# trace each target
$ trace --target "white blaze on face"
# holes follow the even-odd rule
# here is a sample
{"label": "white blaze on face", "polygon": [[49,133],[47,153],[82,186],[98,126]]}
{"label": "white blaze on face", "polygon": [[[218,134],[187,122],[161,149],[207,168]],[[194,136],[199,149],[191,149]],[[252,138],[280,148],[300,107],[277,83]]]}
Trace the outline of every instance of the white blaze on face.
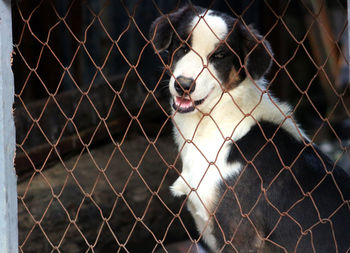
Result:
{"label": "white blaze on face", "polygon": [[[175,97],[178,95],[174,87],[175,78],[182,76],[196,80],[196,87],[194,91],[191,95],[192,101],[198,101],[206,98],[215,88],[221,91],[220,84],[221,80],[217,79],[216,70],[209,64],[208,66],[208,57],[213,51],[221,40],[225,39],[228,31],[227,24],[221,17],[213,15],[211,11],[204,14],[194,17],[190,25],[191,37],[189,41],[190,45],[190,51],[186,54],[176,63],[173,74],[170,80],[170,92]],[[210,70],[210,71],[205,67],[206,65]]]}

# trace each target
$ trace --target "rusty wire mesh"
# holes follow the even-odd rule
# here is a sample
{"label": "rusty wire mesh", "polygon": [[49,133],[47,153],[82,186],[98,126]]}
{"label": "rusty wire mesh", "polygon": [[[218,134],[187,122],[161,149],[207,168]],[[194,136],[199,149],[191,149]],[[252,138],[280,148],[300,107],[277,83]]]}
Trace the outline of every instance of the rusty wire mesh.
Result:
{"label": "rusty wire mesh", "polygon": [[[160,70],[161,58],[153,54],[152,44],[148,37],[148,29],[154,18],[183,4],[180,0],[169,3],[145,1],[118,2],[106,1],[67,1],[63,8],[57,1],[18,1],[13,4],[14,36],[14,65],[16,92],[16,109],[17,147],[16,168],[20,179],[18,195],[20,240],[19,252],[135,252],[168,252],[167,243],[182,240],[190,240],[192,246],[182,252],[199,251],[198,242],[202,235],[196,235],[194,226],[185,209],[186,200],[173,200],[168,191],[168,186],[181,173],[179,154],[173,146],[169,132],[172,119],[168,105],[163,98],[164,81],[167,68]],[[251,8],[258,4],[269,17],[265,23],[263,38],[271,42],[275,53],[267,87],[294,105],[293,116],[313,115],[304,120],[313,143],[322,143],[324,136],[328,138],[337,152],[334,157],[337,163],[349,158],[348,144],[338,127],[340,123],[350,119],[349,82],[341,80],[341,70],[349,66],[346,54],[347,46],[342,40],[347,27],[346,11],[341,1],[332,2],[344,19],[338,19],[338,29],[334,29],[326,12],[330,3],[303,0],[297,4],[303,15],[302,30],[297,30],[299,14],[293,13],[295,3],[291,1],[282,1],[278,4],[268,1],[251,1],[238,11],[227,1],[211,1],[206,7],[215,8],[215,4],[221,3],[230,15],[245,21]],[[298,76],[296,66],[300,61],[305,63],[310,73]],[[321,39],[324,50],[316,50]],[[117,17],[109,18],[118,6]],[[315,91],[322,90],[322,96],[315,96]],[[282,44],[278,39],[288,44],[287,50]],[[344,200],[344,205],[349,206],[349,200]],[[158,71],[148,73],[152,68]],[[140,42],[134,47],[133,41]],[[151,9],[152,15],[146,16]],[[140,15],[147,17],[139,20]],[[249,212],[244,217],[249,219]]]}

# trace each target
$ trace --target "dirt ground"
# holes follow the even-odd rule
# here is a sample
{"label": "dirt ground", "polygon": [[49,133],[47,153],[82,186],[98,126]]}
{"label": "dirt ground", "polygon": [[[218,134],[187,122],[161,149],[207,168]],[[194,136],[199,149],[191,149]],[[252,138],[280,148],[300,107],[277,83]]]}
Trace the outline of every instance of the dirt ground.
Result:
{"label": "dirt ground", "polygon": [[[152,146],[142,135],[129,136],[120,146],[120,150],[116,145],[109,143],[90,150],[84,150],[78,155],[72,156],[35,175],[18,185],[19,233],[19,242],[22,252],[30,253],[57,252],[77,253],[84,252],[165,252],[162,246],[170,243],[169,252],[178,252],[179,247],[171,243],[188,239],[195,236],[193,222],[183,203],[184,199],[175,198],[170,195],[169,186],[179,174],[169,166],[175,164],[177,154],[170,136],[160,137]],[[192,245],[188,242],[180,245]],[[179,213],[178,219],[173,216]]]}

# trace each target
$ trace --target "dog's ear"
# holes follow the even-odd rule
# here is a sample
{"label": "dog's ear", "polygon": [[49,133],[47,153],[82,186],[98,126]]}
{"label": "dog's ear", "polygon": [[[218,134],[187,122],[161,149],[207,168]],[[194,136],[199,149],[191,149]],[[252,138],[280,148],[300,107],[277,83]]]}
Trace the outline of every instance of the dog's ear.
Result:
{"label": "dog's ear", "polygon": [[244,61],[245,68],[248,73],[255,81],[263,77],[271,67],[272,60],[271,58],[272,52],[269,41],[263,40],[263,36],[260,35],[254,28],[250,26],[246,27],[241,23],[239,21],[239,32],[243,41],[242,45],[243,47],[243,51],[245,56]]}
{"label": "dog's ear", "polygon": [[187,12],[191,11],[191,6],[188,5],[179,9],[171,14],[163,15],[157,18],[152,24],[150,28],[149,38],[153,43],[157,51],[161,52],[168,49],[170,45],[175,32],[177,29],[180,22],[182,18]]}

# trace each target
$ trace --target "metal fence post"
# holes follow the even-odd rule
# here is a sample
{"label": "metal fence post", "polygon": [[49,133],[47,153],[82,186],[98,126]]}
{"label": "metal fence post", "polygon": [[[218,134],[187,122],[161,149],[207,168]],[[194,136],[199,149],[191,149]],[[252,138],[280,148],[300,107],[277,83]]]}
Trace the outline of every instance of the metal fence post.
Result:
{"label": "metal fence post", "polygon": [[18,235],[17,212],[17,197],[16,174],[14,168],[15,140],[15,130],[13,117],[14,83],[13,74],[11,68],[12,36],[11,5],[11,0],[0,0],[0,252],[5,253],[13,253],[18,252]]}

